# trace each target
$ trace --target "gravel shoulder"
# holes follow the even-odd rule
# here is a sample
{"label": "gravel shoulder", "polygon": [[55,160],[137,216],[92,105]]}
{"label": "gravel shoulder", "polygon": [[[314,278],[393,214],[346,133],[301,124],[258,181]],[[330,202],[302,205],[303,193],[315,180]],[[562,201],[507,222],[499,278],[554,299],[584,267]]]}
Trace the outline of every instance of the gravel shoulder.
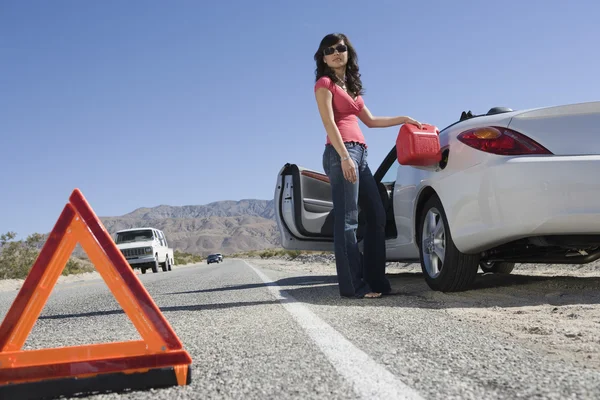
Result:
{"label": "gravel shoulder", "polygon": [[[460,293],[443,293],[431,291],[425,283],[419,264],[389,263],[387,271],[393,286],[411,298],[426,300],[429,305],[443,311],[457,320],[491,331],[508,341],[515,341],[521,345],[543,355],[550,360],[569,362],[586,369],[600,370],[600,262],[581,265],[518,264],[510,275],[479,274],[473,290]],[[335,276],[335,265],[330,255],[300,257],[294,260],[286,259],[248,259],[256,266],[269,270]]]}

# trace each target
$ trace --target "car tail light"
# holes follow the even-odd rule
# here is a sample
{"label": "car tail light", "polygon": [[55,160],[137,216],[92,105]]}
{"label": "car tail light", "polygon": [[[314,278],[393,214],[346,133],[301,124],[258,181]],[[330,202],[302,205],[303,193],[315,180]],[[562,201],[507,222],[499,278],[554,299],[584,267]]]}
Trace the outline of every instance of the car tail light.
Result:
{"label": "car tail light", "polygon": [[475,128],[464,132],[458,135],[458,140],[471,147],[486,152],[501,155],[520,155],[543,154],[553,154],[548,150],[535,141],[524,135],[509,129],[500,127],[484,127],[482,128]]}

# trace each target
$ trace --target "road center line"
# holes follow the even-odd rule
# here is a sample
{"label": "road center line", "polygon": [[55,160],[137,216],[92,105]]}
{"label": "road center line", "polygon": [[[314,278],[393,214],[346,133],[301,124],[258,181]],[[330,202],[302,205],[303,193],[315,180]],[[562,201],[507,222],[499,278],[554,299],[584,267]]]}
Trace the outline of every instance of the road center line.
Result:
{"label": "road center line", "polygon": [[404,383],[381,365],[376,362],[367,354],[355,346],[342,335],[299,302],[292,296],[277,285],[261,271],[244,260],[247,265],[261,278],[274,297],[280,301],[285,308],[295,319],[317,345],[337,371],[349,382],[353,385],[355,392],[362,398],[371,400],[375,398],[404,399],[410,400],[423,399],[418,393]]}

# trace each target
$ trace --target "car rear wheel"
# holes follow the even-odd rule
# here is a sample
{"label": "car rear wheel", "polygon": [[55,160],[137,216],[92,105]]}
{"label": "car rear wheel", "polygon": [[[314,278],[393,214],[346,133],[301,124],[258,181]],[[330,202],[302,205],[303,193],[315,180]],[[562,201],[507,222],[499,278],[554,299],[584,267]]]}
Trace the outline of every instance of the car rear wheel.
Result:
{"label": "car rear wheel", "polygon": [[454,245],[444,209],[436,194],[427,200],[421,212],[418,227],[419,252],[422,269],[428,286],[433,290],[447,292],[463,291],[468,289],[475,279],[479,265],[479,255],[462,254]]}
{"label": "car rear wheel", "polygon": [[485,273],[505,274],[509,274],[514,270],[515,263],[507,262],[489,262],[485,261],[480,263],[481,270]]}

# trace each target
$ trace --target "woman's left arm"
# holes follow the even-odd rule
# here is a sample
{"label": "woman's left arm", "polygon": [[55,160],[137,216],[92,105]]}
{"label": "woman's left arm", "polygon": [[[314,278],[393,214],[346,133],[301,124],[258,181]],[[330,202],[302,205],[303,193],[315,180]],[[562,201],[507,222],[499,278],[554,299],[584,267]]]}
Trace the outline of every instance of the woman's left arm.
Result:
{"label": "woman's left arm", "polygon": [[365,104],[362,109],[358,115],[360,119],[367,127],[372,128],[384,128],[388,127],[395,126],[407,123],[415,125],[422,129],[421,123],[407,116],[387,117],[377,117],[373,116]]}

